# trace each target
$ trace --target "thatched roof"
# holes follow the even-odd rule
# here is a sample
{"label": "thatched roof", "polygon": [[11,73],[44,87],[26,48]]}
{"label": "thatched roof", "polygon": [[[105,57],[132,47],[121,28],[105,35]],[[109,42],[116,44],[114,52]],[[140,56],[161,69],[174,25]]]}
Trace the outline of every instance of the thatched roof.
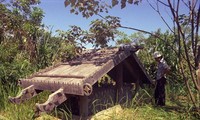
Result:
{"label": "thatched roof", "polygon": [[[143,83],[151,83],[151,79],[150,79],[142,65],[138,59],[135,53],[138,49],[138,48],[125,49],[113,48],[109,48],[107,49],[103,49],[88,51],[78,57],[77,58],[67,62],[60,63],[40,71],[25,79],[21,79],[21,85],[22,87],[26,87],[34,84],[34,88],[40,90],[46,90],[55,91],[62,87],[63,88],[65,93],[67,94],[84,95],[83,88],[84,85],[87,84],[93,85],[103,76],[108,73],[113,73],[111,72],[115,71],[115,67],[120,64],[123,64],[124,74],[124,82],[136,82],[136,79],[139,79]],[[110,77],[114,78],[114,76]]]}

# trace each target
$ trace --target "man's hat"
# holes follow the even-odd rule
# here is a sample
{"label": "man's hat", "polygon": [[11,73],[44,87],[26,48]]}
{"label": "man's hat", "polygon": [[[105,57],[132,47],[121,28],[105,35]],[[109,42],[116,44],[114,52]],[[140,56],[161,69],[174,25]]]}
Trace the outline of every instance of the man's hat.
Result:
{"label": "man's hat", "polygon": [[155,53],[154,51],[153,57],[156,58],[162,57],[162,54],[160,52],[156,51]]}

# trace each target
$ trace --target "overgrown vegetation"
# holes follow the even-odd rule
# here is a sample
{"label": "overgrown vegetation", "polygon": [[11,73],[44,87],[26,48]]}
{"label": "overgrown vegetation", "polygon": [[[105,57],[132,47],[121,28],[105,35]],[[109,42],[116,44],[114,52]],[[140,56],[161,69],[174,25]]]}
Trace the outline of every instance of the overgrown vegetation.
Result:
{"label": "overgrown vegetation", "polygon": [[[119,18],[110,16],[105,17],[98,15],[102,18],[92,22],[89,31],[86,31],[77,26],[73,26],[67,31],[57,30],[58,36],[52,36],[51,31],[46,31],[44,25],[40,22],[44,16],[43,11],[35,6],[41,2],[38,0],[13,0],[10,2],[3,0],[0,3],[0,88],[0,119],[19,120],[26,120],[31,119],[34,113],[34,107],[36,102],[43,102],[48,96],[48,92],[43,93],[29,101],[26,102],[20,105],[14,105],[8,102],[8,95],[14,96],[22,89],[17,86],[17,82],[19,78],[23,78],[39,70],[61,61],[67,61],[80,54],[80,53],[85,47],[84,45],[88,43],[92,43],[94,47],[108,47],[108,43],[112,40],[116,41],[117,45],[122,44],[130,44],[141,45],[145,48],[137,53],[137,54],[144,65],[148,73],[154,78],[155,72],[155,64],[151,55],[154,51],[158,50],[162,52],[166,60],[171,67],[171,72],[167,79],[168,80],[167,91],[167,106],[162,108],[160,107],[155,107],[153,101],[153,91],[154,87],[150,85],[145,86],[144,90],[140,89],[139,93],[131,100],[131,105],[124,108],[120,116],[111,116],[112,119],[181,119],[199,119],[199,113],[194,108],[199,108],[199,90],[198,83],[196,79],[195,72],[199,59],[200,49],[198,45],[199,43],[199,24],[200,12],[199,8],[200,4],[195,0],[184,2],[190,12],[189,14],[179,14],[178,9],[181,5],[177,2],[174,6],[170,6],[172,1],[169,0],[165,3],[159,0],[157,0],[155,5],[160,6],[166,6],[172,11],[174,26],[168,28],[170,29],[162,34],[160,29],[151,33],[146,31],[124,26],[120,24]],[[110,6],[105,7],[95,0],[90,0],[87,4],[83,1],[78,3],[76,0],[66,0],[65,5],[77,6],[80,10],[72,8],[72,13],[78,14],[78,12],[82,13],[83,17],[89,17],[99,13],[101,9],[107,11]],[[117,31],[118,27],[140,31],[129,36],[122,32]],[[127,0],[129,1],[121,0],[121,6],[122,8],[126,7],[126,2],[133,4],[139,4],[139,0]],[[73,117],[67,110],[58,110],[64,112],[64,116]],[[112,5],[113,7],[120,2],[117,0],[112,0]],[[159,13],[159,9],[156,9],[149,1],[149,3],[155,11]],[[57,117],[57,111],[56,109],[52,114]],[[145,37],[144,33],[146,33],[150,35]],[[5,118],[1,118],[2,114]],[[86,6],[81,5],[86,4]]]}

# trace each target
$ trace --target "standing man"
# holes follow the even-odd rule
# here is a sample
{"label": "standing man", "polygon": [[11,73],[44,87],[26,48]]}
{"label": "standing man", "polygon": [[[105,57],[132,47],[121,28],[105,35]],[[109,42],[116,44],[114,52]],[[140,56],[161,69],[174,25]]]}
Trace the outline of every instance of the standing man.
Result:
{"label": "standing man", "polygon": [[165,88],[166,80],[165,75],[169,72],[170,68],[164,59],[162,55],[162,54],[157,51],[156,51],[153,56],[157,63],[157,67],[156,82],[156,86],[154,95],[155,99],[155,104],[159,106],[165,106]]}

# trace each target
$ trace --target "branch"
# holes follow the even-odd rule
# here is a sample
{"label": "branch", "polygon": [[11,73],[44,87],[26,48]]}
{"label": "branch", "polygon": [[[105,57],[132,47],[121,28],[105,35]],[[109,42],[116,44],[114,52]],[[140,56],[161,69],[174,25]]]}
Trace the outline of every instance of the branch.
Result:
{"label": "branch", "polygon": [[[197,21],[196,25],[195,38],[195,42],[197,43],[195,47],[196,47],[197,50],[197,46],[198,42],[197,44],[199,36],[198,34],[199,30],[200,13],[200,4],[199,2],[199,6],[197,14],[197,16],[196,20],[197,18],[196,23]],[[198,62],[200,62],[199,59],[198,55],[199,57],[200,55],[200,51],[198,51],[195,57],[195,67],[199,66],[198,65]]]}
{"label": "branch", "polygon": [[[192,51],[194,56],[196,56],[196,44],[195,46],[196,43],[194,41],[194,23],[195,25],[194,20],[194,5],[193,7],[194,3],[192,1],[192,6],[190,1],[189,0],[189,4],[190,16],[191,30],[191,35],[192,47]],[[194,59],[194,61],[195,61],[195,60]]]}
{"label": "branch", "polygon": [[[178,12],[177,10],[174,14],[174,10],[171,4],[171,2],[172,1],[168,0],[168,3],[170,7],[171,11],[174,16],[176,24],[178,28],[178,35],[180,38],[180,34],[183,40],[183,44],[184,50],[186,56],[186,60],[189,68],[190,74],[191,72],[191,77],[196,89],[199,90],[200,90],[200,89],[197,84],[197,83],[194,78],[193,71],[191,67],[192,65],[190,61],[190,58],[188,52],[189,54],[188,49],[186,43],[185,35],[182,30],[181,28],[181,24],[180,26],[178,16]],[[180,46],[179,47],[180,49]]]}
{"label": "branch", "polygon": [[158,0],[158,2],[159,2],[165,6],[168,7],[170,6],[162,1]]}
{"label": "branch", "polygon": [[[176,24],[178,26],[179,25],[178,20],[178,18],[176,14],[175,15],[176,12],[173,8],[170,0],[168,0],[168,3],[170,7],[169,7],[171,11],[172,16],[173,14],[174,21],[173,19],[174,23],[174,32],[176,27],[175,26]],[[180,50],[181,52],[181,47],[180,34],[176,35],[176,33],[174,33],[175,38],[177,35],[178,39],[179,48],[178,52],[179,50],[179,55],[178,53],[179,56],[178,56],[180,60],[180,53],[181,53]],[[176,28],[178,29],[179,32],[180,27]]]}
{"label": "branch", "polygon": [[[161,40],[166,41],[163,39],[159,36],[150,32],[143,30],[135,28],[130,27],[120,26],[120,28],[128,29],[137,31],[145,33],[155,37]],[[177,51],[172,47],[174,46],[172,46],[166,42],[167,46],[168,44],[170,48],[177,54],[178,54]],[[180,55],[184,58],[182,59],[186,59],[182,54]]]}
{"label": "branch", "polygon": [[185,6],[189,8],[188,4],[183,0],[182,1],[185,5]]}
{"label": "branch", "polygon": [[120,26],[120,28],[130,29],[133,30],[145,33],[153,36],[157,38],[162,39],[160,37],[150,32],[143,30],[135,28],[123,26]]}
{"label": "branch", "polygon": [[[174,32],[164,18],[161,14],[159,10],[158,9],[159,8],[157,3],[157,10],[149,1],[150,0],[147,0],[147,1],[151,8],[157,12],[161,18],[162,20],[166,25],[171,32],[174,33]],[[160,0],[158,0],[158,1],[159,1]],[[169,7],[169,6],[168,5],[168,7]]]}
{"label": "branch", "polygon": [[184,68],[182,62],[180,62],[181,74],[182,72],[183,78],[184,80],[189,93],[190,99],[191,97],[192,102],[195,107],[196,109],[197,107],[197,106],[195,102],[195,99],[193,95],[190,87],[187,79],[186,78],[185,74],[184,73]]}

